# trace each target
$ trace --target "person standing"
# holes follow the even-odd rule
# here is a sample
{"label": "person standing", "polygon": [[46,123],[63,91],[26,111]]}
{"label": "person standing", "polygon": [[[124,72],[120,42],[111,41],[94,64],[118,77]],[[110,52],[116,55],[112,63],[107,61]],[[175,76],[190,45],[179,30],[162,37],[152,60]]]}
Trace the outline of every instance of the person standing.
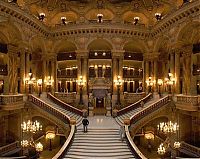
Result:
{"label": "person standing", "polygon": [[120,126],[119,134],[120,134],[121,141],[123,141],[125,136],[125,133],[124,126]]}
{"label": "person standing", "polygon": [[82,121],[84,132],[84,133],[87,132],[87,127],[89,124],[89,122],[87,118],[85,116],[84,119]]}

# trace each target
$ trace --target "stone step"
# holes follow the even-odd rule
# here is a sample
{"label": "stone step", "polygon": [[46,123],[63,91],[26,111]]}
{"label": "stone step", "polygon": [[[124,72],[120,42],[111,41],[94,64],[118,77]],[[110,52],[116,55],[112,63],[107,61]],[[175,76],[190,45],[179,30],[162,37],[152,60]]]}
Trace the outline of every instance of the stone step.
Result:
{"label": "stone step", "polygon": [[129,151],[125,145],[120,146],[119,144],[118,146],[112,145],[109,146],[107,144],[105,148],[105,146],[100,146],[96,144],[97,145],[73,145],[71,146],[71,150],[75,150],[73,149],[80,150],[97,150],[95,151],[99,150],[97,151],[102,150],[108,150],[106,151],[110,150],[114,150],[118,151],[121,150],[119,151],[124,150],[128,151],[127,150]]}
{"label": "stone step", "polygon": [[[109,142],[104,143],[106,142],[98,143],[98,147],[106,147],[106,148],[110,147],[119,146],[126,146],[127,148],[127,146],[126,142],[122,142],[121,140],[118,142],[116,142],[112,143],[114,142],[108,143]],[[97,143],[96,142],[90,143],[77,142],[73,142],[72,146],[70,147],[75,146],[95,146],[93,147],[97,146]]]}
{"label": "stone step", "polygon": [[88,157],[87,155],[87,158],[84,156],[68,155],[67,157],[64,157],[64,159],[135,159],[135,157],[131,155],[119,156],[112,157],[114,156],[109,157],[107,156],[106,158],[104,157],[105,158],[99,157],[94,156],[96,157]]}

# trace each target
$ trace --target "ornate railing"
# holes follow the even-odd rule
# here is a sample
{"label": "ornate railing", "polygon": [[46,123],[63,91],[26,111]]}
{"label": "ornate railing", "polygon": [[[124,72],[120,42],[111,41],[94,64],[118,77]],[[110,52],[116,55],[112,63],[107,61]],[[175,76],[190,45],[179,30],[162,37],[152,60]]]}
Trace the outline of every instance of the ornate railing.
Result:
{"label": "ornate railing", "polygon": [[29,102],[30,101],[41,108],[42,109],[43,109],[48,112],[57,117],[65,123],[70,124],[71,126],[71,130],[69,135],[67,139],[62,147],[59,151],[53,158],[54,159],[60,159],[62,158],[69,147],[71,143],[75,132],[76,126],[76,122],[73,118],[73,120],[70,120],[70,117],[69,117],[65,114],[59,110],[45,103],[39,99],[33,96],[34,95],[29,95],[28,98]]}
{"label": "ornate railing", "polygon": [[199,157],[200,157],[200,148],[194,146],[187,143],[183,141],[182,140],[180,149],[187,151],[185,152],[191,152],[189,153],[194,155],[192,156]]}
{"label": "ornate railing", "polygon": [[169,97],[168,95],[166,96],[165,97],[150,105],[146,108],[140,111],[132,116],[131,115],[130,122],[132,124],[133,124],[140,120],[142,118],[148,115],[158,109],[163,106],[169,102]]}
{"label": "ornate railing", "polygon": [[21,94],[17,95],[0,95],[0,105],[7,105],[15,103],[23,103],[23,95]]}
{"label": "ornate railing", "polygon": [[[146,108],[140,111],[132,116],[131,117],[129,122],[130,122],[129,124],[133,124],[140,120],[151,113],[163,106],[169,102],[169,96],[167,96],[150,105]],[[127,123],[125,126],[126,137],[128,141],[128,145],[129,144],[131,149],[138,159],[147,159],[141,152],[134,143],[132,138],[131,138],[128,126],[128,125]]]}
{"label": "ornate railing", "polygon": [[67,104],[53,96],[52,94],[48,93],[47,95],[47,99],[48,98],[53,101],[53,102],[57,104],[65,109],[80,115],[83,116],[84,112],[83,114],[83,111],[68,104]]}
{"label": "ornate railing", "polygon": [[64,144],[59,151],[52,159],[61,159],[62,158],[69,147],[71,143],[74,136],[75,130],[75,125],[73,125],[72,124],[70,133],[67,139]]}
{"label": "ornate railing", "polygon": [[4,146],[2,147],[0,147],[0,156],[4,154],[14,150],[18,148],[20,148],[20,144],[19,141],[16,141],[12,143]]}
{"label": "ornate railing", "polygon": [[146,93],[145,92],[137,93],[132,93],[124,92],[124,104],[127,105],[127,106],[132,104],[145,97]]}
{"label": "ornate railing", "polygon": [[147,159],[141,152],[138,148],[133,141],[132,137],[130,135],[128,125],[125,125],[125,131],[126,137],[128,141],[129,146],[134,154],[137,156],[134,156],[138,159]]}
{"label": "ornate railing", "polygon": [[70,122],[70,117],[68,116],[64,113],[48,104],[43,102],[43,101],[37,98],[32,95],[29,95],[28,98],[28,100],[40,108],[46,111],[55,116],[65,123],[65,124],[69,124]]}
{"label": "ornate railing", "polygon": [[121,115],[128,112],[129,111],[130,111],[139,107],[141,107],[141,102],[143,101],[145,103],[150,99],[151,99],[153,95],[151,93],[149,94],[145,97],[135,103],[128,106],[122,109],[117,112],[117,115]]}
{"label": "ornate railing", "polygon": [[176,100],[175,100],[177,103],[184,104],[186,103],[191,104],[194,106],[196,106],[200,105],[200,96],[195,96],[181,95],[177,95],[176,98]]}
{"label": "ornate railing", "polygon": [[76,92],[65,93],[59,92],[55,92],[54,94],[56,98],[57,98],[62,101],[66,103],[74,103],[76,100]]}

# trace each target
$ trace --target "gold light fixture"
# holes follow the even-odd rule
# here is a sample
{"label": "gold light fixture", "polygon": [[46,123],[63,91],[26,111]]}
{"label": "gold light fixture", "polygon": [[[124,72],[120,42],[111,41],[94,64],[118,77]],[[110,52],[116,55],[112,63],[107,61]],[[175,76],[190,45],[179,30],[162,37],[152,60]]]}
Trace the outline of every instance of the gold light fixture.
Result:
{"label": "gold light fixture", "polygon": [[154,140],[154,134],[153,134],[149,132],[147,133],[145,133],[144,137],[148,140]]}
{"label": "gold light fixture", "polygon": [[40,142],[36,144],[35,147],[37,152],[42,152],[43,150],[43,146]]}
{"label": "gold light fixture", "polygon": [[121,86],[123,82],[123,80],[121,80],[121,76],[118,75],[116,80],[114,80],[115,85],[117,86]]}
{"label": "gold light fixture", "polygon": [[157,153],[160,155],[164,155],[166,151],[165,147],[164,147],[163,143],[161,143],[158,148]]}
{"label": "gold light fixture", "polygon": [[27,122],[23,122],[21,125],[22,131],[25,132],[30,132],[35,133],[37,131],[42,130],[42,126],[37,120],[34,122],[33,122],[29,120]]}
{"label": "gold light fixture", "polygon": [[174,142],[174,148],[176,149],[180,148],[181,145],[180,142]]}
{"label": "gold light fixture", "polygon": [[134,17],[134,25],[138,24],[140,18],[138,17]]}
{"label": "gold light fixture", "polygon": [[169,122],[165,123],[167,122],[162,122],[158,125],[157,126],[158,130],[161,131],[166,134],[169,133],[176,133],[179,128],[179,125],[176,123],[172,123],[170,120]]}
{"label": "gold light fixture", "polygon": [[97,21],[98,23],[102,23],[103,21],[102,17],[103,19],[103,14],[102,13],[98,13],[97,16],[98,20]]}

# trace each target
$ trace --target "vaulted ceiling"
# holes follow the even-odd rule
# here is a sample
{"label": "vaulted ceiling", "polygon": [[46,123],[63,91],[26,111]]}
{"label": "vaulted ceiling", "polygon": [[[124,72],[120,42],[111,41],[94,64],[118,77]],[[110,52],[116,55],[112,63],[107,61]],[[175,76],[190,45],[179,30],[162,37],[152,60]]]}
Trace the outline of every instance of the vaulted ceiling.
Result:
{"label": "vaulted ceiling", "polygon": [[79,19],[83,17],[88,20],[97,20],[97,14],[102,12],[104,20],[110,20],[117,19],[121,21],[132,23],[134,21],[134,17],[139,17],[140,19],[139,23],[147,26],[151,26],[157,23],[155,16],[155,13],[161,13],[163,17],[174,11],[182,5],[182,0],[17,0],[18,5],[23,9],[30,11],[34,16],[38,17],[40,13],[45,13],[45,18],[43,22],[49,26],[53,26],[61,24],[61,17],[66,17],[66,22],[75,22],[79,20]]}

